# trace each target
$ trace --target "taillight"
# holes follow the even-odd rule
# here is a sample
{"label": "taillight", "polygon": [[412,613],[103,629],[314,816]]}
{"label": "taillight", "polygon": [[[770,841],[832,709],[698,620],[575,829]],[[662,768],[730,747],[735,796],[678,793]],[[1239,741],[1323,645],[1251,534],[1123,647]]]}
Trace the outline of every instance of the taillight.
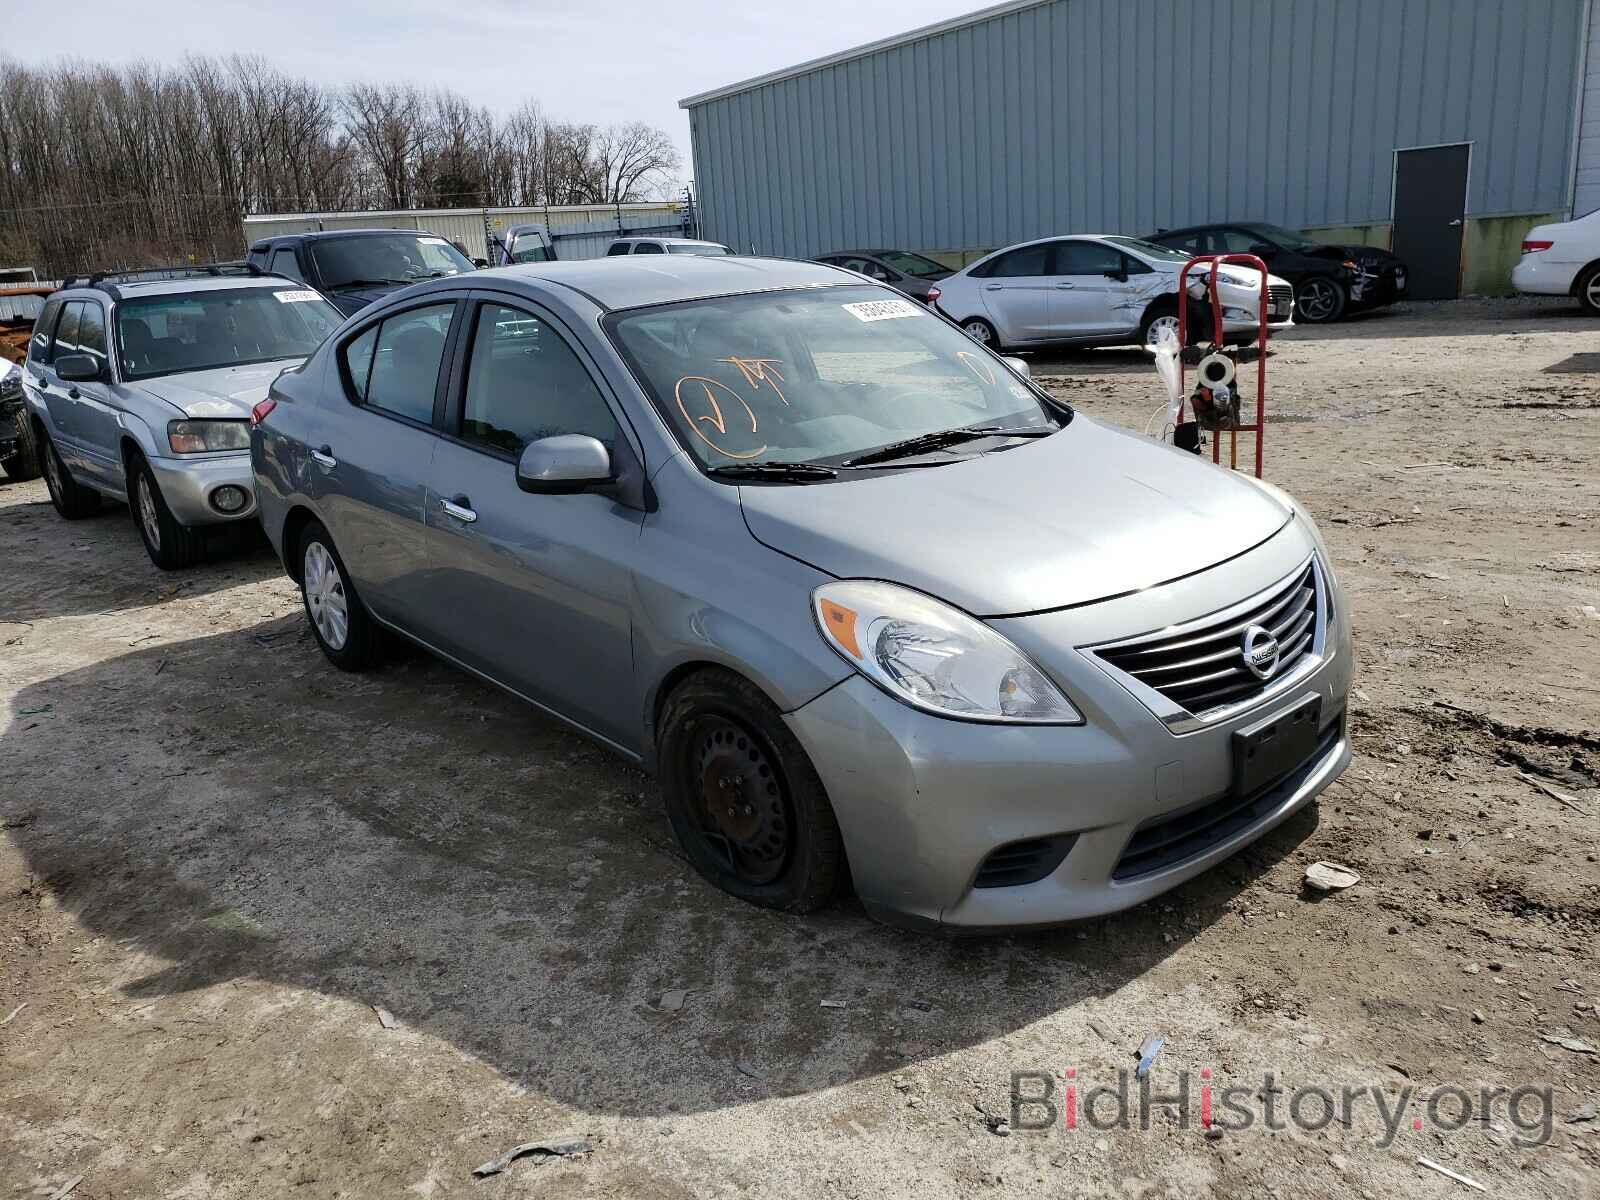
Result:
{"label": "taillight", "polygon": [[942,293],[938,287],[934,286],[929,288],[926,297],[926,303],[932,305],[938,300]]}
{"label": "taillight", "polygon": [[1550,249],[1553,245],[1553,241],[1547,240],[1541,240],[1525,239],[1521,245],[1521,252],[1525,254],[1538,252]]}
{"label": "taillight", "polygon": [[257,426],[275,409],[277,402],[269,397],[256,404],[251,410],[250,423],[252,428]]}

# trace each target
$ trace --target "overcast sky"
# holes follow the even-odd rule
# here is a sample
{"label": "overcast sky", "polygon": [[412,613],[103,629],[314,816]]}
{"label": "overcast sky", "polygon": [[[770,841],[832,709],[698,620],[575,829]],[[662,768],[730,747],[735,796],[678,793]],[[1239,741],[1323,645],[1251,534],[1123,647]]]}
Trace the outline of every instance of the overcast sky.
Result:
{"label": "overcast sky", "polygon": [[11,0],[0,52],[33,63],[66,53],[78,59],[178,63],[187,54],[260,54],[286,70],[334,84],[355,80],[408,80],[424,86],[447,86],[496,111],[507,112],[534,96],[551,117],[600,123],[640,119],[668,130],[681,150],[686,178],[691,174],[687,116],[676,104],[686,96],[987,6],[986,0],[754,0],[741,4],[695,0],[352,0],[157,0],[151,3],[102,0]]}

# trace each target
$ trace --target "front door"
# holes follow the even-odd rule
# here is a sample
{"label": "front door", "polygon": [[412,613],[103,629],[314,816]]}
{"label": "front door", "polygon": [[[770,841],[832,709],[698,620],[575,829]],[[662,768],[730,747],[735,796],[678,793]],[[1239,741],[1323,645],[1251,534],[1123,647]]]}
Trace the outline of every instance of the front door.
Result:
{"label": "front door", "polygon": [[1396,151],[1394,199],[1393,252],[1406,262],[1408,273],[1407,296],[1418,300],[1451,299],[1459,296],[1462,239],[1470,154],[1469,144]]}
{"label": "front door", "polygon": [[1089,240],[1066,240],[1056,243],[1052,274],[1055,291],[1052,301],[1052,324],[1058,337],[1071,338],[1130,332],[1137,327],[1143,310],[1130,300],[1138,285],[1129,278],[1123,254],[1116,248]]}
{"label": "front door", "polygon": [[1050,243],[1040,243],[1019,248],[1001,256],[990,265],[980,280],[982,298],[1004,344],[1046,340],[1054,335],[1051,310],[1055,281],[1049,274]]}
{"label": "front door", "polygon": [[446,438],[439,443],[427,496],[428,593],[425,623],[430,641],[467,665],[630,751],[638,751],[638,713],[629,699],[634,695],[631,626],[632,563],[637,551],[644,515],[604,494],[529,494],[516,483],[516,463],[528,441],[565,433],[597,437],[614,456],[632,453],[594,372],[560,327],[542,312],[509,300],[483,299],[468,327],[472,339],[460,357],[466,377],[452,386]]}

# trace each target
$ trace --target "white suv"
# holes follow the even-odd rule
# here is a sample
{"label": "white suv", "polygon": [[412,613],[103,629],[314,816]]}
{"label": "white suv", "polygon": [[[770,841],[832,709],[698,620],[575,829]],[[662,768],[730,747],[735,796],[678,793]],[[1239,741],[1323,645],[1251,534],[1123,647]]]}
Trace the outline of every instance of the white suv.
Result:
{"label": "white suv", "polygon": [[677,237],[635,237],[615,239],[608,247],[607,256],[634,254],[661,254],[665,253],[701,256],[724,256],[732,253],[727,246],[715,242]]}
{"label": "white suv", "polygon": [[1527,294],[1574,295],[1589,314],[1600,315],[1600,209],[1575,220],[1538,226],[1531,228],[1521,245],[1522,257],[1512,271],[1511,282],[1516,291]]}
{"label": "white suv", "polygon": [[[999,250],[940,281],[936,307],[978,341],[993,348],[1067,344],[1085,345],[1154,344],[1168,328],[1176,335],[1178,274],[1189,255],[1137,238],[1114,235],[1082,235],[1029,242]],[[1228,342],[1244,346],[1257,338],[1261,278],[1258,270],[1226,263],[1220,268],[1218,290]],[[1293,290],[1287,280],[1268,274],[1268,329],[1276,331],[1292,326]],[[1195,302],[1190,308],[1190,341],[1210,339],[1211,315]],[[1191,272],[1188,289],[1193,302],[1205,295],[1205,272]]]}

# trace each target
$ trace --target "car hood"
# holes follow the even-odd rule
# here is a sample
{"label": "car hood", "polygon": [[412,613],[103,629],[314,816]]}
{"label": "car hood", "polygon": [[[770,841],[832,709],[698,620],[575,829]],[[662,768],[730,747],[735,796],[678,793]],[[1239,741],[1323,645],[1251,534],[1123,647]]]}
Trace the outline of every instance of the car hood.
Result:
{"label": "car hood", "polygon": [[1400,264],[1401,260],[1396,255],[1382,248],[1357,244],[1319,246],[1314,250],[1301,251],[1306,257],[1323,258],[1337,262],[1348,260],[1354,261],[1369,269],[1375,267],[1380,268]]}
{"label": "car hood", "polygon": [[1001,617],[1066,607],[1128,593],[1203,570],[1262,543],[1293,518],[1289,509],[1246,479],[1199,457],[1077,416],[1059,434],[947,465],[805,486],[745,486],[740,489],[745,521],[757,541],[838,577],[882,579],[913,587],[981,616]]}
{"label": "car hood", "polygon": [[[1259,291],[1260,272],[1254,268],[1240,263],[1223,263],[1223,271],[1249,280],[1249,290]],[[1210,271],[1198,269],[1189,272],[1188,287],[1191,295],[1199,295],[1204,289]],[[1149,264],[1158,272],[1171,277],[1175,280],[1183,265],[1161,261]],[[1287,280],[1269,273],[1267,277],[1268,287],[1289,286]]]}
{"label": "car hood", "polygon": [[286,369],[299,364],[304,359],[290,358],[158,377],[136,382],[136,386],[172,405],[191,418],[228,419],[248,418],[254,405],[264,399],[273,380]]}

